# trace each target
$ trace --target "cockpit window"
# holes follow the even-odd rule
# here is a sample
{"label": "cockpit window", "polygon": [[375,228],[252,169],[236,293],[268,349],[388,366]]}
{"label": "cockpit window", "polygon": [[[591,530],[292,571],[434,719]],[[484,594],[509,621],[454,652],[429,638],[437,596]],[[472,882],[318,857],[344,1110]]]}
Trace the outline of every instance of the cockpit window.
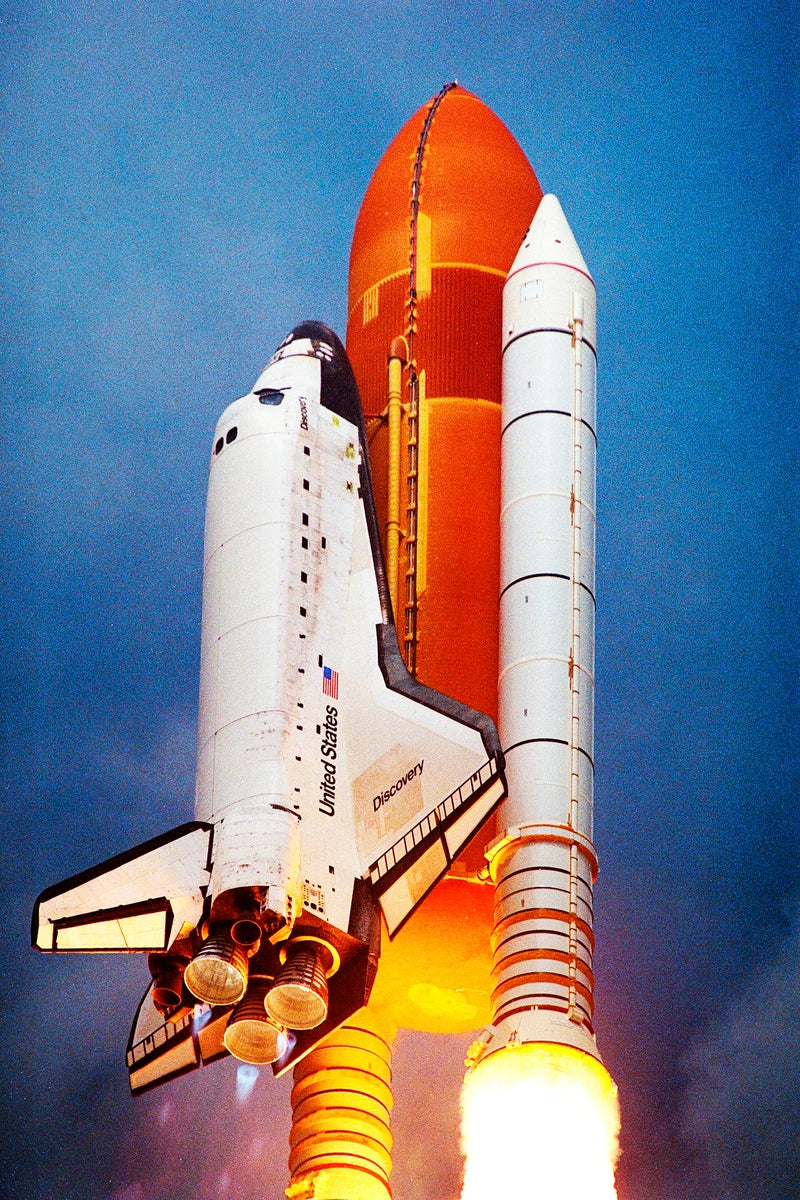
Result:
{"label": "cockpit window", "polygon": [[257,393],[261,404],[270,405],[279,405],[282,401],[284,397],[284,391],[278,389],[266,388]]}

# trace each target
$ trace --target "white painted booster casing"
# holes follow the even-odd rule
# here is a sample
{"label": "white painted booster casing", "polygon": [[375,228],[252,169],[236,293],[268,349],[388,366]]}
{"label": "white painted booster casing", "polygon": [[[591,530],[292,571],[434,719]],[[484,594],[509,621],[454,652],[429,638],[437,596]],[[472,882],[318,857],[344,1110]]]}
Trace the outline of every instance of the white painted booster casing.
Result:
{"label": "white painted booster casing", "polygon": [[499,733],[506,760],[508,795],[500,814],[501,835],[487,851],[496,890],[493,937],[493,1026],[484,1038],[489,1052],[512,1040],[566,1043],[598,1056],[593,1034],[592,909],[596,859],[592,841],[595,571],[595,491],[596,289],[557,198],[544,196],[508,276],[503,295],[502,453]]}

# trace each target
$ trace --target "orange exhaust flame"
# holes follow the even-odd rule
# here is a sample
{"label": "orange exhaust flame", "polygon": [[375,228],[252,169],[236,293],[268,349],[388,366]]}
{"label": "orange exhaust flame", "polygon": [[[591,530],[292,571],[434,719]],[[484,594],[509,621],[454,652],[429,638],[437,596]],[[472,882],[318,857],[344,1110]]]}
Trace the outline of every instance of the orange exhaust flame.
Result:
{"label": "orange exhaust flame", "polygon": [[462,1092],[462,1147],[466,1158],[462,1200],[493,1200],[500,1196],[523,1200],[617,1200],[613,1173],[619,1152],[618,1141],[620,1122],[616,1087],[607,1071],[597,1060],[570,1047],[543,1043],[508,1046],[484,1059],[466,1078]]}

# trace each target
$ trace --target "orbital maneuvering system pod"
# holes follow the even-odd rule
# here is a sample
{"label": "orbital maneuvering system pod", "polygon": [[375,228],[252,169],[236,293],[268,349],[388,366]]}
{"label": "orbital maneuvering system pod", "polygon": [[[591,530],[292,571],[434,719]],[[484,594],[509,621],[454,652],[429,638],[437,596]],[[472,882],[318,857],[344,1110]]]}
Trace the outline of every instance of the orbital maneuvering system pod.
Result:
{"label": "orbital maneuvering system pod", "polygon": [[398,648],[376,519],[359,394],[344,348],[327,326],[310,322],[296,328],[279,348],[251,391],[228,407],[217,425],[212,452],[206,520],[195,821],[44,891],[33,914],[33,945],[44,952],[147,952],[152,980],[134,1020],[127,1056],[132,1091],[139,1092],[226,1054],[283,1071],[368,1002],[380,952],[380,911],[392,937],[503,798],[505,784],[497,731],[491,719],[417,682],[406,670]]}

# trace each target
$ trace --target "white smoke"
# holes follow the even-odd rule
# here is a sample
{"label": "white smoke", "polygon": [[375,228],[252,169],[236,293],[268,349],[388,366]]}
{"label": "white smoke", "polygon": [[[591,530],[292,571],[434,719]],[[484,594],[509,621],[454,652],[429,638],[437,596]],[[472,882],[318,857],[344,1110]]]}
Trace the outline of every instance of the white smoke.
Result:
{"label": "white smoke", "polygon": [[257,1067],[246,1063],[242,1063],[237,1067],[236,1082],[236,1099],[239,1104],[245,1103],[251,1095],[259,1077],[259,1071]]}
{"label": "white smoke", "polygon": [[744,992],[692,1044],[684,1062],[689,1078],[682,1131],[697,1155],[698,1167],[707,1169],[709,1200],[786,1200],[797,1195],[800,1182],[800,918],[800,908],[788,923],[788,935],[778,951],[753,975]]}

